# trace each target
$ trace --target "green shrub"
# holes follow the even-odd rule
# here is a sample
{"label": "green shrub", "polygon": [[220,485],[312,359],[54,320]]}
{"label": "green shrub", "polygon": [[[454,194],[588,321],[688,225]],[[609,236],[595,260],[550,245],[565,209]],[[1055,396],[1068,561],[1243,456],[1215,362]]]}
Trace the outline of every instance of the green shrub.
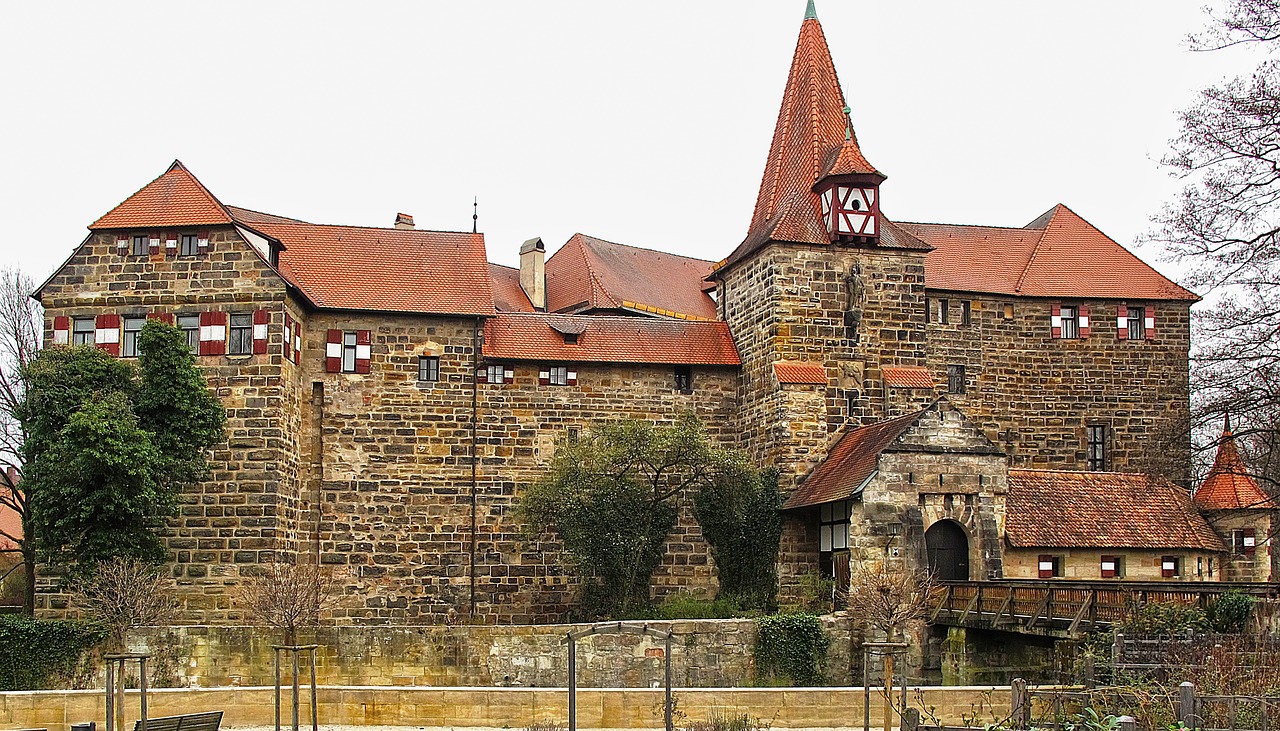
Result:
{"label": "green shrub", "polygon": [[39,619],[16,615],[1,615],[0,620],[0,646],[5,650],[0,655],[0,691],[49,689],[70,684],[87,653],[106,638],[106,630],[98,626],[76,621]]}
{"label": "green shrub", "polygon": [[1208,620],[1210,625],[1215,631],[1225,633],[1238,633],[1244,630],[1251,616],[1254,599],[1236,589],[1231,589],[1218,597],[1208,606]]}
{"label": "green shrub", "polygon": [[1203,631],[1209,628],[1209,620],[1204,610],[1198,607],[1186,604],[1153,602],[1132,606],[1125,620],[1117,624],[1115,628],[1119,631],[1127,633],[1152,634],[1173,634],[1182,633],[1188,630]]}
{"label": "green shrub", "polygon": [[685,725],[681,731],[768,731],[770,724],[752,716],[746,713],[735,714],[713,713],[708,720],[691,722]]}
{"label": "green shrub", "polygon": [[787,679],[791,685],[804,686],[821,685],[825,683],[824,669],[826,654],[830,641],[823,629],[820,619],[816,615],[801,613],[788,613],[756,619],[757,635],[754,651],[756,666],[757,682],[770,683],[776,679]]}

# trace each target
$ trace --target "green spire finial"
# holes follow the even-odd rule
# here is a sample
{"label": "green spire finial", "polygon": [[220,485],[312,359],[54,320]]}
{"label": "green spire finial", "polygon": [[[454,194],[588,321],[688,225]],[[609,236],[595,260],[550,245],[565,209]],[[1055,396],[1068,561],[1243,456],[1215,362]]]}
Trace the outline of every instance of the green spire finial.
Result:
{"label": "green spire finial", "polygon": [[[852,137],[852,127],[850,113],[851,115],[851,108],[846,104],[842,111],[846,117],[846,142],[850,141]],[[812,0],[810,0],[811,4]]]}
{"label": "green spire finial", "polygon": [[806,20],[811,19],[817,19],[816,10],[814,0],[808,0],[808,2],[805,17]]}

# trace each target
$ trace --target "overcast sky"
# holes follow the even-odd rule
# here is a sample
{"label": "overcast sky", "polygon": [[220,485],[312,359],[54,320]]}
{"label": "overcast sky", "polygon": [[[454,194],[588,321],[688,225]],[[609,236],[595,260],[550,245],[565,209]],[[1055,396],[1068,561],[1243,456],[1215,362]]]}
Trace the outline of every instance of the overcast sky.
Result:
{"label": "overcast sky", "polygon": [[[515,264],[520,241],[541,235],[553,251],[576,231],[618,242],[719,260],[745,236],[805,4],[804,0],[620,2],[496,1],[440,2],[6,3],[0,37],[3,101],[0,190],[0,261],[43,279],[84,238],[86,226],[180,158],[223,202],[322,223],[390,226],[398,210],[414,215],[420,229],[470,230],[474,196],[491,261]],[[1186,51],[1184,36],[1206,24],[1202,0],[1030,2],[818,0],[817,7],[865,155],[889,177],[882,187],[883,209],[896,220],[1021,226],[1061,201],[1125,245],[1148,228],[1150,216],[1179,188],[1156,164],[1178,129],[1176,112],[1193,102],[1197,89],[1252,68],[1258,58],[1248,49],[1205,54]]]}

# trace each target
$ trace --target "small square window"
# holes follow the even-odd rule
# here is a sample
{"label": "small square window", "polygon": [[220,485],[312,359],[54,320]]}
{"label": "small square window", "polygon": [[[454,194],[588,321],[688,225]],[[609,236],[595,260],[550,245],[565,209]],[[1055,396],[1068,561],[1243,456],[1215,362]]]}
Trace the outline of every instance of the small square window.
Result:
{"label": "small square window", "polygon": [[95,337],[96,327],[94,318],[91,317],[87,318],[74,318],[72,332],[72,345],[93,345],[95,341]]}
{"label": "small square window", "polygon": [[1145,307],[1127,307],[1127,340],[1140,340],[1145,339],[1145,329],[1144,325],[1145,311]]}
{"label": "small square window", "polygon": [[948,393],[962,395],[966,393],[966,374],[964,365],[957,364],[947,365],[948,379]]}
{"label": "small square window", "polygon": [[1123,578],[1125,574],[1124,569],[1124,557],[1113,555],[1102,555],[1100,563],[1100,576],[1104,579],[1114,579]]}
{"label": "small square window", "polygon": [[231,314],[229,318],[229,335],[227,345],[227,354],[232,355],[247,355],[253,353],[253,316],[249,314]]}
{"label": "small square window", "polygon": [[961,302],[961,325],[968,326],[971,324],[972,312],[972,305],[971,301],[965,300]]}
{"label": "small square window", "polygon": [[939,322],[942,324],[949,324],[950,320],[949,314],[950,304],[948,299],[941,299],[939,302]]}
{"label": "small square window", "polygon": [[198,238],[196,234],[182,234],[180,238],[180,245],[179,254],[182,256],[194,256],[198,254]]}
{"label": "small square window", "polygon": [[1053,578],[1062,576],[1062,560],[1060,556],[1048,555],[1040,555],[1038,561],[1038,578]]}
{"label": "small square window", "polygon": [[200,342],[200,317],[197,315],[183,315],[176,318],[177,326],[185,335],[187,344],[192,353],[198,353]]}
{"label": "small square window", "polygon": [[1060,307],[1060,337],[1063,339],[1078,339],[1080,335],[1079,328],[1079,309],[1075,306],[1067,306],[1065,305]]}
{"label": "small square window", "polygon": [[1163,556],[1161,559],[1161,575],[1165,578],[1172,578],[1182,576],[1182,558],[1179,556]]}
{"label": "small square window", "polygon": [[424,356],[418,358],[418,376],[417,380],[421,382],[434,382],[439,380],[439,357],[433,356]]}
{"label": "small square window", "polygon": [[487,376],[487,382],[491,384],[502,384],[506,382],[505,377],[505,366],[501,364],[488,365],[486,370]]}
{"label": "small square window", "polygon": [[123,319],[123,332],[122,349],[121,353],[123,357],[136,357],[140,354],[138,349],[140,332],[145,322],[145,318],[139,317],[127,317]]}
{"label": "small square window", "polygon": [[568,385],[568,368],[565,366],[552,366],[548,368],[549,380],[550,385],[561,386]]}
{"label": "small square window", "polygon": [[690,366],[676,366],[674,369],[674,388],[679,391],[688,393],[692,391],[692,370]]}
{"label": "small square window", "polygon": [[1086,429],[1087,451],[1087,465],[1089,471],[1106,471],[1108,454],[1107,443],[1107,426],[1100,424],[1087,424]]}
{"label": "small square window", "polygon": [[132,238],[132,245],[131,254],[138,256],[146,256],[149,252],[149,235],[145,234],[134,234]]}
{"label": "small square window", "polygon": [[341,370],[345,373],[354,373],[356,369],[357,341],[357,332],[353,331],[345,331],[343,334],[341,360]]}

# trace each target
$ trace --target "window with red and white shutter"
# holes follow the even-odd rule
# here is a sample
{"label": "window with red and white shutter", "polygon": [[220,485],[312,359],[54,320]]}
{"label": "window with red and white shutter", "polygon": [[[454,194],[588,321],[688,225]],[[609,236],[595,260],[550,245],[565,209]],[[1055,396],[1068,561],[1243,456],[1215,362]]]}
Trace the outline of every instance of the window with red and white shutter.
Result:
{"label": "window with red and white shutter", "polygon": [[509,383],[514,380],[514,367],[502,364],[491,364],[477,369],[476,379],[478,383],[500,384]]}
{"label": "window with red and white shutter", "polygon": [[253,314],[253,354],[267,354],[268,340],[269,312],[265,310],[256,310]]}
{"label": "window with red and white shutter", "polygon": [[367,330],[357,330],[356,336],[355,373],[366,374],[370,372],[371,356],[371,331]]}
{"label": "window with red and white shutter", "polygon": [[1059,569],[1059,561],[1058,557],[1051,555],[1040,555],[1038,559],[1038,574],[1039,578],[1052,578],[1058,575]]}
{"label": "window with red and white shutter", "polygon": [[113,356],[120,356],[120,316],[116,314],[102,314],[97,316],[95,323],[95,346]]}
{"label": "window with red and white shutter", "polygon": [[1172,578],[1180,575],[1180,558],[1177,556],[1163,556],[1161,559],[1161,575],[1165,578]]}
{"label": "window with red and white shutter", "polygon": [[326,371],[332,373],[338,373],[342,371],[343,330],[328,329],[326,336]]}
{"label": "window with red and white shutter", "polygon": [[223,355],[226,351],[226,336],[227,312],[205,312],[200,314],[200,355]]}
{"label": "window with red and white shutter", "polygon": [[541,366],[539,369],[539,385],[573,386],[577,385],[577,371],[567,366]]}
{"label": "window with red and white shutter", "polygon": [[1118,557],[1104,554],[1101,558],[1100,574],[1103,579],[1118,577],[1118,567],[1119,561]]}
{"label": "window with red and white shutter", "polygon": [[294,347],[294,320],[286,309],[283,315],[284,325],[284,335],[282,345],[282,355],[286,360],[293,361]]}
{"label": "window with red and white shutter", "polygon": [[1156,308],[1152,304],[1145,307],[1144,332],[1146,339],[1153,339],[1155,335],[1156,321]]}
{"label": "window with red and white shutter", "polygon": [[67,345],[70,341],[70,318],[67,316],[57,316],[54,318],[53,331],[53,345]]}
{"label": "window with red and white shutter", "polygon": [[206,253],[209,247],[210,235],[209,231],[200,231],[197,235],[197,248],[199,253],[202,254]]}
{"label": "window with red and white shutter", "polygon": [[152,255],[157,255],[160,253],[161,245],[161,240],[162,234],[159,232],[153,232],[149,234],[149,253]]}
{"label": "window with red and white shutter", "polygon": [[1078,336],[1082,339],[1087,339],[1090,335],[1091,330],[1090,326],[1089,307],[1086,303],[1078,306]]}
{"label": "window with red and white shutter", "polygon": [[1255,555],[1257,542],[1256,537],[1256,529],[1252,528],[1245,528],[1240,531],[1241,537],[1241,552],[1246,555]]}
{"label": "window with red and white shutter", "polygon": [[1062,318],[1062,309],[1060,304],[1053,304],[1051,310],[1051,337],[1054,339],[1062,339],[1062,326],[1061,322]]}
{"label": "window with red and white shutter", "polygon": [[130,239],[129,234],[125,232],[117,233],[116,245],[118,254],[122,255],[126,255],[128,254]]}
{"label": "window with red and white shutter", "polygon": [[178,234],[174,231],[170,231],[165,233],[165,250],[166,256],[175,256],[178,252]]}

